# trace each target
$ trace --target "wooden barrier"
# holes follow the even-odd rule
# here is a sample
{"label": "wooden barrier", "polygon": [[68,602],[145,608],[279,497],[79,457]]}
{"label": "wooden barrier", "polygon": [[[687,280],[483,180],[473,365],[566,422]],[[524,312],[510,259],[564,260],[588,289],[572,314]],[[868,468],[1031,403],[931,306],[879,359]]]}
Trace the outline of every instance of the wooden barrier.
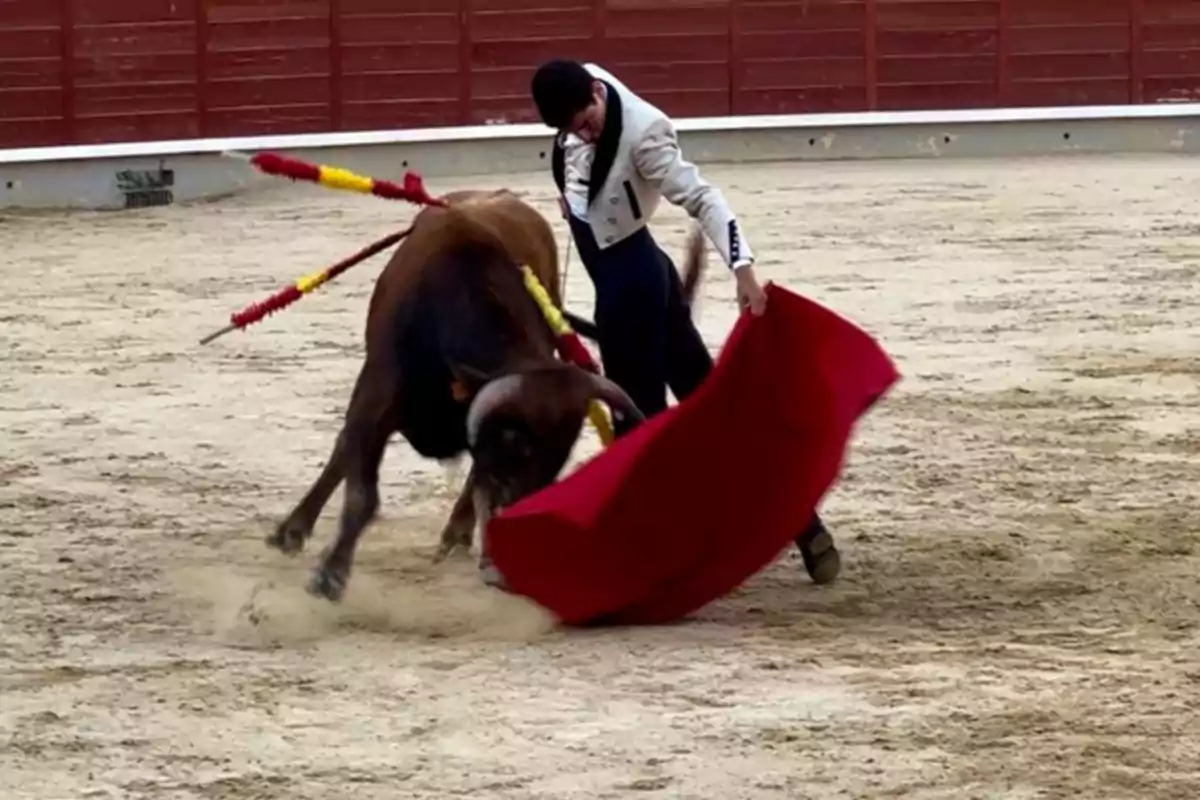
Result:
{"label": "wooden barrier", "polygon": [[480,0],[0,0],[0,148],[530,122],[534,114],[526,92],[532,67],[553,54],[598,60],[675,117],[904,110],[1160,103],[1200,99],[1200,2],[1189,0]]}

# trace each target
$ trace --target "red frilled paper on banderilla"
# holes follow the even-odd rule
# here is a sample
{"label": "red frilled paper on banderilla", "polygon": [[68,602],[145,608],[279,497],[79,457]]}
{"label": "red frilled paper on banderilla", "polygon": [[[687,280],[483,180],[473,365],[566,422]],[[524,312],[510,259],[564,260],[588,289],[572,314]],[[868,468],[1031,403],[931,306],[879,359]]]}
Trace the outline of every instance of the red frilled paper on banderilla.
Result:
{"label": "red frilled paper on banderilla", "polygon": [[899,378],[891,359],[869,335],[832,311],[778,286],[770,285],[768,310],[762,317],[740,316],[708,380],[692,395],[619,440],[559,482],[509,508],[492,520],[489,529],[493,559],[513,590],[546,607],[564,623],[655,624],[677,619],[728,593],[780,555],[806,525],[820,499],[838,477],[855,423]]}

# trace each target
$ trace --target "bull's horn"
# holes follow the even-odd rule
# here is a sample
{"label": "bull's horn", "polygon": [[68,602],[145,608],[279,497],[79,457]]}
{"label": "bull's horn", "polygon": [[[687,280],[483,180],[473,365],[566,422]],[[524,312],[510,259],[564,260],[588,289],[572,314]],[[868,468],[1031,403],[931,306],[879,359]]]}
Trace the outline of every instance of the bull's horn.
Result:
{"label": "bull's horn", "polygon": [[644,420],[644,415],[629,395],[618,385],[607,377],[593,373],[588,373],[591,380],[593,390],[592,396],[601,400],[608,404],[612,410],[622,412],[634,422],[640,422]]}
{"label": "bull's horn", "polygon": [[523,376],[516,374],[509,374],[495,379],[486,384],[476,395],[469,407],[466,421],[468,445],[474,448],[482,421],[497,408],[517,394],[521,388]]}

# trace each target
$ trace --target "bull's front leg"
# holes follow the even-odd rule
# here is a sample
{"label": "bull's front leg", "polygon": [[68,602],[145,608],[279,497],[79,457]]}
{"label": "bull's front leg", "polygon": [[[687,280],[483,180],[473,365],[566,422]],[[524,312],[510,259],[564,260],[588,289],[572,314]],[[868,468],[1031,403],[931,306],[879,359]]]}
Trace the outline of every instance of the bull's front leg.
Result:
{"label": "bull's front leg", "polygon": [[336,602],[342,598],[350,575],[356,547],[363,531],[375,519],[379,506],[379,470],[388,439],[394,428],[395,418],[393,399],[397,393],[399,382],[385,367],[368,368],[363,373],[359,383],[361,388],[352,401],[340,439],[345,485],[343,505],[336,541],[323,553],[321,562],[315,570],[307,589],[311,593]]}
{"label": "bull's front leg", "polygon": [[473,501],[475,467],[473,463],[440,536],[440,543],[434,558],[435,563],[443,560],[456,550],[468,554],[473,543],[476,513]]}
{"label": "bull's front leg", "polygon": [[481,578],[485,584],[507,591],[508,587],[506,579],[492,561],[488,531],[488,525],[493,514],[493,508],[487,493],[482,489],[474,488],[472,492],[473,501],[481,532],[481,551],[479,563],[479,567]]}
{"label": "bull's front leg", "polygon": [[268,545],[290,555],[298,554],[311,536],[319,515],[342,480],[344,473],[344,431],[337,436],[334,448],[324,468],[310,489],[285,519],[266,540]]}

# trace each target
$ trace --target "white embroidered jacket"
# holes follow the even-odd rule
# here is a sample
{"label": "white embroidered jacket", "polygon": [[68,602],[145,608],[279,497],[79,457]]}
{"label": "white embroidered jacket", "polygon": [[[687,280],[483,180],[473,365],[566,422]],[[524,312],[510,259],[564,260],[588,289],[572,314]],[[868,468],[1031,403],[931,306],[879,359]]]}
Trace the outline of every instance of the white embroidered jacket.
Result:
{"label": "white embroidered jacket", "polygon": [[660,110],[637,95],[604,69],[589,63],[584,66],[607,86],[605,127],[596,144],[588,144],[572,135],[556,137],[552,160],[555,182],[575,215],[587,220],[600,248],[611,246],[646,226],[662,197],[679,206],[699,223],[728,266],[735,269],[753,262],[753,251],[721,192],[702,177],[696,166],[683,157],[672,120]]}

